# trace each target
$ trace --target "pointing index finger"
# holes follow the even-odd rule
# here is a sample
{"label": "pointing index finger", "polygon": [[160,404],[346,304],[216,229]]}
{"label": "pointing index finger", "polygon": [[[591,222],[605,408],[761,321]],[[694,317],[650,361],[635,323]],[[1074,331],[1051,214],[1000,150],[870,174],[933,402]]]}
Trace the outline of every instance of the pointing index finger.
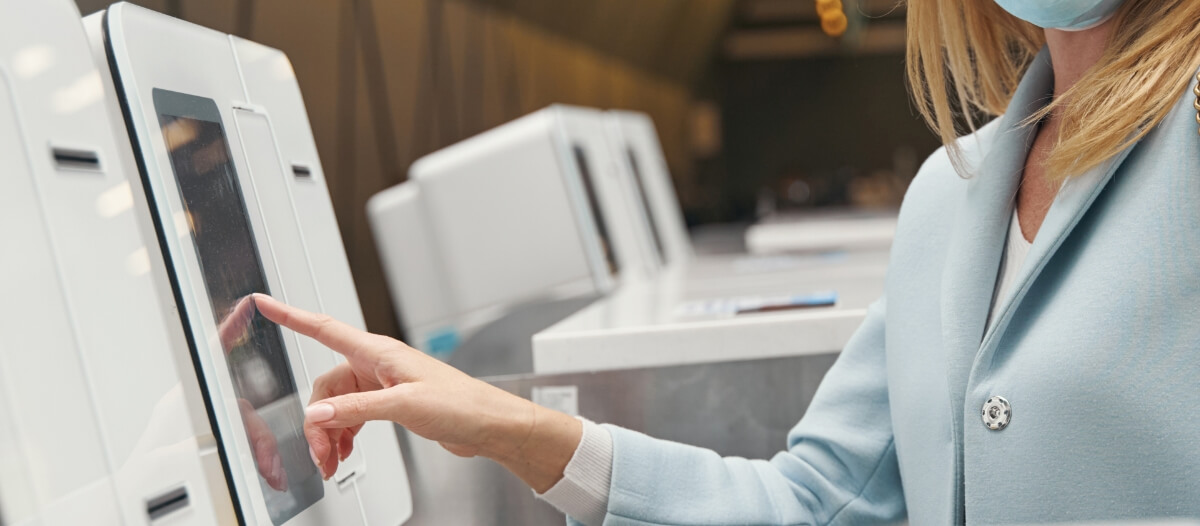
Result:
{"label": "pointing index finger", "polygon": [[324,314],[314,313],[290,306],[264,294],[257,294],[252,295],[258,309],[267,319],[316,340],[327,347],[350,358],[371,348],[371,335]]}

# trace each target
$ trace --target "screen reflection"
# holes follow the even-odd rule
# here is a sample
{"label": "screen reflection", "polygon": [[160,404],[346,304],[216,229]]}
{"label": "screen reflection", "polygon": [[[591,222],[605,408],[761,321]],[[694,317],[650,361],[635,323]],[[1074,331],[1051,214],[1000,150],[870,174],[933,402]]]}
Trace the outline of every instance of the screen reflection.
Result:
{"label": "screen reflection", "polygon": [[279,328],[258,313],[250,294],[269,292],[226,138],[213,101],[156,89],[155,99],[162,131],[168,149],[213,312],[246,433],[272,521],[278,526],[323,497],[323,483],[310,457],[302,429],[303,409]]}

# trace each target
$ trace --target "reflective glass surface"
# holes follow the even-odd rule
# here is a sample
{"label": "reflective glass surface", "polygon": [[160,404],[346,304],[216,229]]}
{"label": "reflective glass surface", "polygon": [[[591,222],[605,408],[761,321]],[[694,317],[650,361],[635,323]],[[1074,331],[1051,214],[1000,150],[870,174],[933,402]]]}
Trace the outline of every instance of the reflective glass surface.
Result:
{"label": "reflective glass surface", "polygon": [[302,428],[305,415],[279,327],[258,313],[249,295],[269,291],[224,130],[214,103],[210,100],[156,89],[155,100],[162,131],[185,208],[183,216],[192,235],[219,334],[260,483],[272,521],[279,526],[323,497],[323,480],[312,462]]}

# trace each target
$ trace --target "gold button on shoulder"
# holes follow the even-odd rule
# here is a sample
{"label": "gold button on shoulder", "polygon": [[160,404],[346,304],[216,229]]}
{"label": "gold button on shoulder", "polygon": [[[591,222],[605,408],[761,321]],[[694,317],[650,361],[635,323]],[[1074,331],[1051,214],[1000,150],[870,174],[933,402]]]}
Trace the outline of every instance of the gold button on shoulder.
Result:
{"label": "gold button on shoulder", "polygon": [[[1196,80],[1197,78],[1197,85],[1193,88],[1193,92],[1196,96],[1196,100],[1194,103],[1194,107],[1197,111],[1196,119],[1198,124],[1200,124],[1200,73],[1197,73]],[[1200,133],[1200,128],[1198,128],[1198,133]]]}

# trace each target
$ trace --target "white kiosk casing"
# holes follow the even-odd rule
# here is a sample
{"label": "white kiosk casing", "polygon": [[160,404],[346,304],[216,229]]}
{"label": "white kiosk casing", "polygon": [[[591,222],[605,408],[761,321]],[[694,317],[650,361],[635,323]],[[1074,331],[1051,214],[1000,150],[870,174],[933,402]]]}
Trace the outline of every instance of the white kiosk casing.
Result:
{"label": "white kiosk casing", "polygon": [[364,324],[298,85],[286,56],[279,51],[121,2],[94,16],[93,44],[105,47],[142,171],[141,188],[148,195],[174,291],[180,306],[225,461],[226,472],[241,520],[249,524],[400,524],[411,515],[411,496],[393,427],[384,423],[368,423],[356,438],[355,452],[329,481],[322,481],[312,462],[300,427],[313,380],[339,363],[340,357],[316,342],[281,329],[262,318],[244,298],[248,293],[266,292],[301,308],[329,314],[361,328]]}
{"label": "white kiosk casing", "polygon": [[664,263],[661,253],[657,248],[649,214],[639,191],[639,185],[634,179],[622,151],[610,135],[606,126],[604,112],[596,109],[566,106],[558,106],[564,134],[571,148],[580,148],[589,158],[590,166],[598,172],[595,177],[600,207],[611,231],[611,237],[624,270],[633,282],[652,278],[659,272]]}
{"label": "white kiosk casing", "polygon": [[633,187],[605,131],[602,111],[556,104],[421,158],[410,169],[409,181],[375,195],[368,204],[368,214],[391,290],[409,339],[417,346],[438,356],[450,351],[480,327],[499,318],[515,306],[540,301],[605,294],[621,282],[645,280],[657,272],[659,263],[652,247],[644,216],[635,205]]}
{"label": "white kiosk casing", "polygon": [[0,129],[0,247],[0,392],[0,522],[8,525],[235,524],[216,443],[213,438],[183,331],[171,300],[161,257],[112,88],[96,66],[74,3],[68,0],[0,1]]}
{"label": "white kiosk casing", "polygon": [[694,258],[694,252],[678,198],[654,123],[647,114],[624,110],[609,110],[605,112],[606,127],[617,156],[631,180],[637,187],[637,196],[646,213],[650,231],[663,263],[669,266],[686,263]]}

